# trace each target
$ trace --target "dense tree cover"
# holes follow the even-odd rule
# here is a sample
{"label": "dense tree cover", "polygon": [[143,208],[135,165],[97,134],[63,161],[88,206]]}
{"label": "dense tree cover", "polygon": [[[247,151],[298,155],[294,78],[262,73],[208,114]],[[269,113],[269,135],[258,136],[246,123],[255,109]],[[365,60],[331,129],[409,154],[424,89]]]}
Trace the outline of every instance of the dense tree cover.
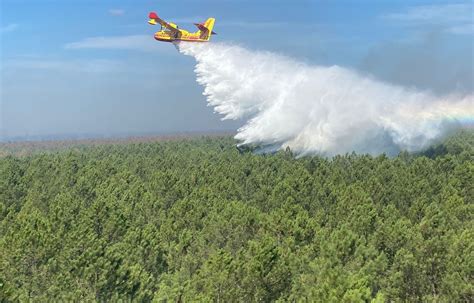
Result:
{"label": "dense tree cover", "polygon": [[289,150],[271,155],[239,154],[231,138],[207,138],[157,143],[99,146],[52,153],[18,157],[9,155],[0,160],[0,301],[55,301],[226,302],[284,301],[299,302],[365,302],[412,301],[473,302],[474,251],[473,204],[474,188],[473,133],[464,133],[446,144],[418,155],[402,153],[396,158],[350,154],[331,158],[311,157],[295,158]]}

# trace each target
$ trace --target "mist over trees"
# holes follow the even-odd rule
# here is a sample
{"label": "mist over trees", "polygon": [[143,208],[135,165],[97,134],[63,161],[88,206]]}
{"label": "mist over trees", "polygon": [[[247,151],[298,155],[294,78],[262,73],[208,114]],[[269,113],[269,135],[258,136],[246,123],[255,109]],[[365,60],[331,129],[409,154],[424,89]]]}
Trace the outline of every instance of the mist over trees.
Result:
{"label": "mist over trees", "polygon": [[4,150],[0,162],[0,301],[78,301],[201,302],[368,302],[405,301],[473,302],[474,242],[473,214],[474,180],[474,133],[463,132],[419,154],[401,153],[396,157],[345,154],[328,159],[316,156],[295,158],[289,150],[270,155],[256,155],[249,152],[239,153],[233,140],[229,137],[70,148],[54,152],[34,152],[18,155]]}

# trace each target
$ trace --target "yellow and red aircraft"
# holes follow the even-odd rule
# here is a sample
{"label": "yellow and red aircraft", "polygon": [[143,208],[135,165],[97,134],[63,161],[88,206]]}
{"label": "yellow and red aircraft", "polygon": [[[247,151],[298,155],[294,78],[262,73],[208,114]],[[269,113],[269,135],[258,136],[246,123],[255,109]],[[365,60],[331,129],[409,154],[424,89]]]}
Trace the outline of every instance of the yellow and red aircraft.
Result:
{"label": "yellow and red aircraft", "polygon": [[216,34],[213,30],[215,19],[211,18],[207,19],[204,23],[194,23],[198,28],[198,32],[191,33],[185,30],[179,28],[176,24],[162,20],[155,12],[149,12],[149,19],[148,24],[154,25],[161,24],[161,30],[155,33],[154,38],[159,41],[171,42],[180,41],[202,42],[206,42],[210,40],[210,36]]}

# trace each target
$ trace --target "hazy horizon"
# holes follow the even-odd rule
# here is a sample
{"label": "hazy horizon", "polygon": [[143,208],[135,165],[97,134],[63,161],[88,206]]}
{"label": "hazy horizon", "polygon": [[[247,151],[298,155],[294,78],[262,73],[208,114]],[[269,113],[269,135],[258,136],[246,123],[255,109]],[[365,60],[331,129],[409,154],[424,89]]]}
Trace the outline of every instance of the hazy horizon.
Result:
{"label": "hazy horizon", "polygon": [[131,138],[150,138],[190,136],[192,137],[197,136],[229,135],[230,136],[235,134],[237,130],[229,129],[227,130],[223,129],[218,130],[203,130],[197,131],[193,130],[185,131],[164,131],[158,132],[114,133],[107,134],[101,133],[75,133],[32,135],[27,134],[22,136],[0,137],[0,143],[30,142],[41,141],[59,141],[66,140],[64,141],[85,140],[107,140],[112,139],[125,140]]}

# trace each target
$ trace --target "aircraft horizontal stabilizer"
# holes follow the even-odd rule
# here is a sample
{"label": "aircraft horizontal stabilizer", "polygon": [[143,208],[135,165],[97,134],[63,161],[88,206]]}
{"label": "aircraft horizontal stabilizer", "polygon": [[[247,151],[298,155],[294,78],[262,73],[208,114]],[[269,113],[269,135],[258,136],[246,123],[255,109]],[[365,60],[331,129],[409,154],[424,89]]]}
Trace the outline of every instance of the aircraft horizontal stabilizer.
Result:
{"label": "aircraft horizontal stabilizer", "polygon": [[[196,28],[197,26],[199,30],[204,31],[209,31],[209,30],[204,24],[200,23],[194,23],[195,26],[196,24]],[[213,31],[211,31],[212,36],[213,35],[216,35],[217,33]]]}
{"label": "aircraft horizontal stabilizer", "polygon": [[204,31],[208,31],[208,29],[203,25],[205,24],[199,23],[194,23],[194,24],[199,30]]}

